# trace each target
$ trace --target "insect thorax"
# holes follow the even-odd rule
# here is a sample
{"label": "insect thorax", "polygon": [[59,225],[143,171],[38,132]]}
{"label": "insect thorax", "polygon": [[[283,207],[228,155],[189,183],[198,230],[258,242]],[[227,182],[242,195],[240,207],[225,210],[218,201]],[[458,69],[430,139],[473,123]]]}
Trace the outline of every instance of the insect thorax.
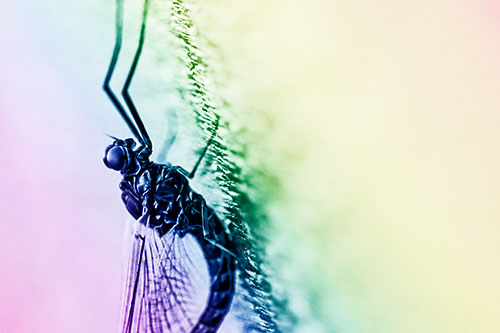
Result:
{"label": "insect thorax", "polygon": [[147,168],[143,168],[133,175],[125,175],[120,184],[120,188],[122,191],[122,199],[127,209],[134,218],[138,219],[143,215],[148,213],[150,217],[149,222],[152,226],[159,226],[166,224],[170,227],[174,224],[184,223],[191,217],[194,206],[200,205],[197,199],[202,197],[190,189],[188,181],[185,176],[181,174],[176,166],[151,163]]}

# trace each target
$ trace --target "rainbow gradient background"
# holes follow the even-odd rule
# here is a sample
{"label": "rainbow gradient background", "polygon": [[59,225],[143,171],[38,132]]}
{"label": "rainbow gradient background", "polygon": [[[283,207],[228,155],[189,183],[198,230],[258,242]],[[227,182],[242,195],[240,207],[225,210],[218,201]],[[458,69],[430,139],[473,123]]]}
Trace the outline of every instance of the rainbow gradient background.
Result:
{"label": "rainbow gradient background", "polygon": [[[468,1],[435,0],[431,1],[261,1],[212,0],[193,2],[193,19],[224,55],[228,100],[246,112],[248,133],[261,133],[252,138],[251,163],[276,176],[276,182],[262,185],[277,190],[268,203],[269,260],[288,297],[297,332],[500,332],[500,4],[492,0]],[[0,7],[0,122],[1,158],[0,203],[2,227],[0,234],[0,332],[112,332],[118,329],[123,228],[127,214],[119,199],[119,175],[104,168],[100,158],[110,140],[103,133],[127,137],[127,130],[100,89],[111,52],[114,35],[114,1],[87,0],[3,1]],[[135,85],[140,98],[148,88],[146,73]],[[132,16],[141,3],[134,2],[129,12]]]}

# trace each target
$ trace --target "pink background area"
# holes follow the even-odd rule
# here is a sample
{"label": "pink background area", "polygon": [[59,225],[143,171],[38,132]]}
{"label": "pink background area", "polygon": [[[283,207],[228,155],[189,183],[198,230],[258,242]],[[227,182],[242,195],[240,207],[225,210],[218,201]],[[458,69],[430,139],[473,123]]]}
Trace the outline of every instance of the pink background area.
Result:
{"label": "pink background area", "polygon": [[[101,162],[102,153],[109,140],[98,126],[99,103],[106,103],[100,88],[102,78],[96,76],[94,81],[92,64],[83,62],[90,45],[78,46],[76,40],[83,39],[84,33],[61,32],[64,27],[41,13],[37,20],[36,8],[29,8],[24,13],[20,4],[11,9],[2,3],[0,45],[0,135],[1,149],[0,206],[2,227],[0,234],[0,332],[110,332],[118,330],[123,224],[127,216],[119,200],[118,175],[108,171]],[[75,39],[74,44],[62,39]],[[78,55],[71,62],[71,54]]]}

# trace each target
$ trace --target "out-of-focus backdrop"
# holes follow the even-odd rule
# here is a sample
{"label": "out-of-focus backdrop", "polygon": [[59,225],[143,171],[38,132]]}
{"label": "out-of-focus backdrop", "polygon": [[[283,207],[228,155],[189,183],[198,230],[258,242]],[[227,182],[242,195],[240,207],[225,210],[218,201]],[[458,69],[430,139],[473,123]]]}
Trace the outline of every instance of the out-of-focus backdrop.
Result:
{"label": "out-of-focus backdrop", "polygon": [[[269,241],[268,256],[281,287],[296,318],[295,327],[298,332],[500,332],[500,208],[500,5],[493,0],[469,1],[283,1],[189,0],[194,22],[219,53],[218,79],[225,81],[227,100],[245,112],[253,164],[277,178],[268,187],[275,189],[266,208],[269,216],[266,232]],[[123,223],[128,216],[119,199],[119,175],[106,169],[100,159],[109,139],[103,133],[126,137],[127,131],[100,89],[114,39],[114,1],[3,0],[0,6],[0,129],[1,151],[0,204],[2,227],[0,240],[0,332],[112,332],[118,327]],[[135,83],[137,97],[147,95],[147,86]],[[157,74],[150,67],[148,73],[141,73],[143,82]],[[129,0],[131,17],[141,4]],[[150,43],[151,48],[162,49],[160,41]],[[153,112],[146,121],[155,121]]]}

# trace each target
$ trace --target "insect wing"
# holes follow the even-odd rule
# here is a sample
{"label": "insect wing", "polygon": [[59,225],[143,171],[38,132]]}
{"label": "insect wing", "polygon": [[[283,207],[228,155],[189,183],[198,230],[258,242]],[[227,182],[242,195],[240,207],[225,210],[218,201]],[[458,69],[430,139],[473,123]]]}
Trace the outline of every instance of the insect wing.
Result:
{"label": "insect wing", "polygon": [[144,217],[134,222],[128,233],[129,243],[124,293],[122,297],[123,306],[122,313],[122,333],[151,332],[190,332],[197,322],[206,305],[210,287],[207,263],[197,240],[190,233],[181,238],[175,227],[160,238],[156,230],[146,227],[142,222],[148,217]]}

